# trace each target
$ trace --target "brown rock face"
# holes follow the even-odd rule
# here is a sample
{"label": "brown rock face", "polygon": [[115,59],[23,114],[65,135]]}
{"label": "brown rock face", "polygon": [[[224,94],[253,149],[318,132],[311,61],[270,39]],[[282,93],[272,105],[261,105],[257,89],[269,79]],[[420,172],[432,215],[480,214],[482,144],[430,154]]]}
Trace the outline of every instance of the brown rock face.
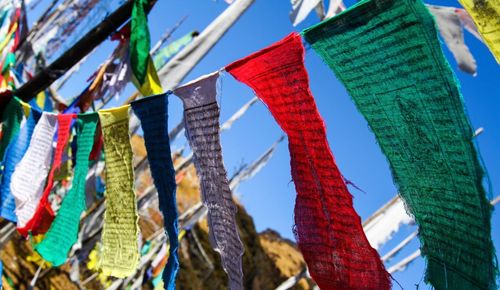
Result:
{"label": "brown rock face", "polygon": [[[245,247],[245,252],[243,257],[243,267],[245,279],[245,289],[263,290],[274,289],[285,280],[303,271],[305,264],[303,258],[293,242],[282,238],[275,231],[267,230],[262,233],[257,233],[252,219],[241,205],[238,210],[237,219],[240,231],[240,235]],[[220,264],[219,254],[212,250],[208,240],[208,230],[206,221],[202,221],[187,232],[186,237],[182,240],[179,251],[181,267],[177,282],[177,289],[227,289],[227,277]],[[0,252],[0,256],[4,264],[4,276],[11,280],[16,289],[28,289],[29,282],[33,277],[38,267],[37,263],[28,261],[27,257],[33,254],[30,243],[24,240],[17,234]],[[58,269],[42,270],[42,274],[36,284],[36,289],[78,289],[78,285],[69,279],[69,264]],[[312,289],[312,284],[310,280],[302,279],[293,289]],[[84,280],[92,275],[85,267],[86,262],[80,264],[81,280]],[[90,289],[105,289],[94,280]],[[147,282],[142,289],[152,289],[151,283]]]}
{"label": "brown rock face", "polygon": [[[262,233],[257,233],[252,219],[243,207],[239,205],[237,220],[240,232],[240,236],[245,248],[243,258],[244,283],[245,289],[260,290],[273,290],[287,279],[300,273],[305,267],[304,260],[294,243],[281,237],[278,233],[272,230],[267,230]],[[187,231],[185,236],[181,241],[179,250],[180,262],[180,269],[177,281],[177,289],[189,290],[208,289],[212,290],[227,289],[227,276],[221,267],[219,254],[212,249],[208,240],[208,230],[206,220],[202,220]],[[78,255],[80,262],[77,269],[73,264],[73,277],[77,277],[75,282],[70,279],[71,265],[67,263],[59,268],[51,268],[46,265],[42,267],[34,289],[66,290],[81,289],[106,289],[115,278],[104,281],[94,271],[87,269],[88,253],[99,239],[99,235],[88,240]],[[5,289],[29,289],[29,285],[41,263],[40,258],[34,255],[31,242],[24,239],[16,232],[5,246],[0,249],[0,258],[4,264],[3,283]],[[198,179],[194,166],[190,166],[177,174],[177,200],[179,212],[184,212],[200,201],[200,192]],[[163,218],[159,210],[156,195],[139,211],[139,223],[144,240],[163,230]],[[148,168],[140,172],[136,172],[136,191],[139,197],[143,195],[152,182]],[[144,143],[138,136],[132,139],[133,150],[136,155],[135,164],[145,155]],[[292,289],[312,289],[312,280],[303,278]],[[153,289],[151,279],[143,279],[142,289]],[[7,226],[8,222],[0,220],[0,228]],[[140,271],[129,285],[142,276]],[[182,157],[175,157],[174,163],[182,162]]]}
{"label": "brown rock face", "polygon": [[[283,239],[275,231],[267,230],[261,234],[257,233],[252,219],[247,213],[244,208],[240,206],[237,216],[237,220],[240,231],[240,237],[245,247],[245,252],[243,256],[243,266],[245,281],[245,289],[261,290],[274,289],[287,279],[301,272],[305,266],[304,260],[295,245],[290,241]],[[181,269],[178,281],[178,289],[227,289],[227,277],[220,265],[219,255],[212,250],[209,243],[206,222],[202,222],[191,230],[186,239],[183,240],[180,253],[181,263]],[[312,284],[303,278],[293,289],[312,289]]]}

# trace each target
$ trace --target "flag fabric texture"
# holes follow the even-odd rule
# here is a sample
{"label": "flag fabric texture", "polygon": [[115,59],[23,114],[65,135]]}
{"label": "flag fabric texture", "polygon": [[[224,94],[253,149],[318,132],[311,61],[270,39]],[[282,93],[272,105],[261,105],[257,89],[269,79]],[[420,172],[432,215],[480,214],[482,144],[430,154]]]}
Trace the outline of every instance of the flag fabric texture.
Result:
{"label": "flag fabric texture", "polygon": [[129,105],[116,108],[98,111],[104,142],[104,150],[106,169],[106,207],[102,237],[102,245],[100,261],[100,267],[105,275],[123,278],[134,274],[139,261],[138,234],[138,221],[136,196],[134,190],[134,179],[132,163],[132,151],[129,132]]}
{"label": "flag fabric texture", "polygon": [[[4,90],[6,91],[0,91],[0,120],[4,121],[3,120],[3,114],[7,106],[11,100],[12,100],[13,96],[12,92],[8,90]],[[1,133],[0,135],[0,142],[1,140]]]}
{"label": "flag fabric texture", "polygon": [[292,11],[290,13],[290,19],[293,25],[294,26],[296,26],[306,19],[307,17],[311,12],[313,10],[318,6],[323,7],[323,0],[291,0],[292,7]]}
{"label": "flag fabric texture", "polygon": [[464,9],[460,8],[455,8],[455,11],[460,20],[460,21],[463,26],[467,31],[475,36],[478,40],[483,41],[479,32],[472,18],[468,12]]}
{"label": "flag fabric texture", "polygon": [[16,59],[15,52],[22,36],[20,34],[26,30],[22,20],[25,16],[21,7],[21,1],[8,1],[11,3],[2,3],[3,8],[0,12],[3,14],[0,23],[0,90],[9,89],[14,89],[16,85],[16,79],[12,71],[13,66],[15,65]]}
{"label": "flag fabric texture", "polygon": [[48,261],[54,265],[59,266],[65,263],[68,254],[72,246],[77,240],[81,214],[85,209],[85,182],[89,167],[89,155],[92,149],[98,120],[98,113],[90,113],[78,115],[77,124],[77,143],[76,162],[73,180],[71,188],[64,198],[55,218],[44,238],[40,243],[36,245],[35,250],[42,256],[44,260]]}
{"label": "flag fabric texture", "polygon": [[133,74],[133,81],[143,96],[147,96],[162,93],[161,85],[153,62],[149,54],[150,48],[150,37],[147,18],[144,7],[149,2],[146,0],[134,0],[131,22],[130,47],[130,61]]}
{"label": "flag fabric texture", "polygon": [[458,65],[461,70],[475,76],[477,67],[476,62],[466,43],[465,45],[462,23],[454,7],[446,7],[442,6],[428,5],[427,7],[434,17],[441,35],[446,45],[452,53]]}
{"label": "flag fabric texture", "polygon": [[396,196],[379,210],[371,216],[368,220],[363,223],[363,229],[371,246],[377,250],[379,250],[383,245],[389,241],[402,225],[413,223],[413,218],[408,215],[405,210],[403,201],[397,196]]}
{"label": "flag fabric texture", "polygon": [[17,227],[21,228],[25,227],[34,214],[42,196],[45,183],[51,163],[53,150],[52,143],[56,129],[57,121],[57,115],[52,113],[43,112],[39,120],[34,129],[27,151],[15,169],[10,185],[12,194],[15,199],[16,207],[15,211],[17,218]]}
{"label": "flag fabric texture", "polygon": [[304,49],[300,35],[293,33],[282,40],[262,50],[229,65],[225,68],[230,74],[253,89],[258,97],[265,103],[278,123],[288,136],[291,161],[291,172],[297,192],[295,208],[295,230],[297,242],[307,264],[311,276],[321,289],[389,289],[391,283],[378,254],[369,244],[361,226],[360,218],[354,210],[351,196],[337,167],[327,141],[324,122],[319,113],[309,87],[309,80],[304,65]]}
{"label": "flag fabric texture", "polygon": [[498,63],[500,64],[500,1],[496,0],[459,0],[459,1],[470,15],[476,24],[479,32],[482,36],[486,44],[489,48]]}
{"label": "flag fabric texture", "polygon": [[36,97],[32,99],[29,103],[30,106],[38,110],[43,111],[52,112],[54,109],[52,102],[50,98],[48,90],[46,90],[38,93]]}
{"label": "flag fabric texture", "polygon": [[491,240],[491,208],[482,185],[483,170],[472,142],[473,131],[464,110],[464,106],[457,81],[442,52],[432,16],[420,0],[364,0],[338,16],[303,31],[306,39],[334,72],[347,89],[358,109],[367,120],[390,164],[395,182],[403,199],[419,226],[422,255],[427,259],[426,281],[437,289],[495,289],[496,264],[493,244]]}
{"label": "flag fabric texture", "polygon": [[35,212],[32,218],[28,222],[25,227],[17,228],[21,235],[26,236],[31,233],[33,235],[43,234],[47,232],[54,218],[55,214],[50,204],[48,199],[54,183],[54,173],[60,168],[64,151],[69,139],[71,124],[75,115],[71,114],[57,114],[57,142],[51,169],[49,173],[45,189],[38,204]]}
{"label": "flag fabric texture", "polygon": [[163,215],[164,223],[164,227],[167,233],[170,247],[168,261],[162,275],[165,289],[170,290],[175,290],[175,280],[179,267],[179,260],[177,252],[179,244],[178,241],[178,218],[176,198],[176,189],[175,172],[171,155],[170,146],[170,142],[168,134],[168,97],[169,93],[148,97],[132,102],[131,105],[134,112],[140,120],[144,135],[145,144],[149,163],[155,186],[158,192],[159,206]]}
{"label": "flag fabric texture", "polygon": [[7,147],[13,138],[18,134],[20,127],[21,122],[23,118],[23,108],[19,100],[15,98],[11,98],[4,111],[2,115],[1,125],[2,127],[2,136],[0,142],[0,158],[3,159],[5,151]]}
{"label": "flag fabric texture", "polygon": [[213,248],[220,253],[222,266],[229,279],[229,290],[243,289],[242,255],[244,250],[243,245],[239,237],[235,216],[237,208],[233,200],[222,158],[222,152],[219,133],[219,124],[220,110],[216,100],[217,91],[216,86],[219,72],[202,77],[176,89],[175,94],[181,98],[184,106],[184,115],[186,135],[193,152],[195,168],[200,180],[202,198],[203,202],[208,209],[209,238]]}
{"label": "flag fabric texture", "polygon": [[146,76],[143,83],[139,82],[133,73],[131,77],[132,81],[136,87],[143,96],[148,96],[162,93],[163,92],[159,78],[152,59],[148,56]]}
{"label": "flag fabric texture", "polygon": [[330,0],[330,2],[328,10],[325,18],[330,18],[338,14],[346,9],[345,5],[343,2],[343,0]]}
{"label": "flag fabric texture", "polygon": [[168,45],[162,48],[156,53],[153,56],[155,68],[160,69],[177,53],[188,44],[192,41],[195,35],[198,35],[194,32],[190,32],[181,38],[174,41]]}
{"label": "flag fabric texture", "polygon": [[31,110],[26,120],[22,126],[19,132],[13,139],[6,149],[6,153],[2,162],[4,167],[2,173],[0,186],[1,198],[0,216],[12,222],[17,222],[17,218],[15,212],[15,199],[11,191],[10,184],[11,186],[12,175],[18,163],[20,162],[27,150],[36,124],[41,116],[41,113],[35,110]]}

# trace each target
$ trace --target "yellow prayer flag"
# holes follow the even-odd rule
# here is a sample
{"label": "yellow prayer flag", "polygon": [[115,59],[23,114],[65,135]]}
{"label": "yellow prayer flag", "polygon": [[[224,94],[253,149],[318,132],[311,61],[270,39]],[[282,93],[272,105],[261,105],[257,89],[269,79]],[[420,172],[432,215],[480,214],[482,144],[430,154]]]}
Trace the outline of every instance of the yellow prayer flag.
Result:
{"label": "yellow prayer flag", "polygon": [[143,84],[141,86],[135,76],[132,73],[132,80],[134,84],[138,89],[143,96],[149,96],[159,94],[163,92],[159,78],[155,67],[151,57],[148,57],[147,73]]}
{"label": "yellow prayer flag", "polygon": [[102,110],[98,112],[101,124],[104,143],[106,170],[106,209],[104,220],[101,255],[99,265],[105,275],[123,278],[135,273],[139,260],[138,235],[138,220],[136,198],[133,187],[132,151],[130,142],[128,105],[106,110]]}
{"label": "yellow prayer flag", "polygon": [[500,64],[500,1],[496,0],[487,1],[465,0],[459,0],[459,1],[471,16],[477,27],[479,32],[498,63]]}

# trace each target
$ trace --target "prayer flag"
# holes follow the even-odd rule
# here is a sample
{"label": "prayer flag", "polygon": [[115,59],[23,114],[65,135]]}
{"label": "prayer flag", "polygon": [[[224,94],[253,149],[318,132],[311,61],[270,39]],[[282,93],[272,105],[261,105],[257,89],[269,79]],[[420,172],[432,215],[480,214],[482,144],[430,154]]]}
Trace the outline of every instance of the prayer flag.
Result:
{"label": "prayer flag", "polygon": [[483,170],[472,142],[473,131],[464,110],[464,106],[456,78],[443,55],[432,16],[421,0],[363,0],[344,13],[308,29],[303,32],[306,39],[345,85],[359,110],[367,120],[390,164],[395,182],[401,195],[419,227],[422,254],[427,260],[426,280],[436,289],[494,289],[496,268],[494,250],[490,235],[491,208],[482,185]]}
{"label": "prayer flag", "polygon": [[44,238],[40,243],[36,245],[35,250],[46,260],[56,266],[64,264],[71,248],[77,240],[81,214],[85,209],[85,182],[89,167],[89,155],[92,149],[94,142],[94,137],[98,121],[98,114],[96,113],[78,115],[77,126],[77,142],[76,163],[72,185],[70,190],[64,198],[55,218]]}
{"label": "prayer flag", "polygon": [[168,133],[168,93],[144,98],[131,103],[134,112],[140,120],[144,135],[145,145],[148,153],[147,156],[150,166],[155,186],[158,192],[159,204],[160,209],[163,215],[164,223],[164,227],[167,233],[170,246],[168,262],[163,272],[163,280],[166,290],[175,290],[175,280],[179,267],[179,261],[177,253],[178,245],[178,220],[176,197],[176,189],[175,172],[171,156],[170,143]]}
{"label": "prayer flag", "polygon": [[25,227],[17,228],[21,235],[26,236],[30,233],[33,235],[43,234],[47,232],[53,220],[55,215],[49,202],[48,198],[53,186],[55,172],[60,168],[64,151],[69,139],[71,124],[75,115],[71,114],[57,114],[57,121],[58,126],[57,131],[57,143],[53,160],[53,164],[47,179],[47,184],[38,204],[36,211]]}
{"label": "prayer flag", "polygon": [[313,10],[318,6],[323,7],[323,0],[291,0],[292,7],[292,11],[290,13],[290,19],[292,22],[293,26],[296,26],[302,22],[310,13]]}
{"label": "prayer flag", "polygon": [[23,109],[21,105],[19,100],[15,98],[11,98],[11,99],[5,108],[3,113],[1,122],[2,130],[2,137],[0,141],[0,158],[3,159],[6,148],[19,131],[20,126],[23,116]]}
{"label": "prayer flag", "polygon": [[469,13],[476,24],[479,31],[496,60],[500,65],[500,1],[496,0],[459,0],[459,1]]}
{"label": "prayer flag", "polygon": [[161,93],[162,89],[154,64],[149,54],[150,48],[150,37],[146,13],[143,6],[148,4],[148,0],[134,0],[131,23],[130,46],[130,61],[133,73],[133,81],[143,96],[147,96]]}
{"label": "prayer flag", "polygon": [[155,68],[160,69],[177,53],[188,44],[192,41],[194,37],[198,35],[198,32],[190,32],[181,38],[176,40],[168,45],[162,48],[153,56]]}
{"label": "prayer flag", "polygon": [[391,200],[380,209],[372,216],[368,220],[363,223],[363,229],[372,247],[378,250],[388,241],[389,241],[402,225],[413,223],[413,219],[406,213],[403,202],[397,195],[396,197]]}
{"label": "prayer flag", "polygon": [[239,237],[235,216],[237,208],[233,200],[222,158],[222,152],[219,133],[219,122],[220,110],[216,100],[216,84],[220,73],[216,72],[202,77],[176,89],[175,94],[183,100],[186,135],[193,152],[195,168],[200,180],[202,199],[208,210],[209,240],[216,251],[220,253],[222,266],[229,279],[229,290],[243,289],[242,255],[244,250],[243,245]]}
{"label": "prayer flag", "polygon": [[474,58],[468,47],[465,43],[463,30],[461,21],[454,7],[449,7],[429,5],[427,7],[434,16],[440,33],[446,45],[452,53],[458,65],[461,70],[470,74],[475,75],[477,66]]}
{"label": "prayer flag", "polygon": [[27,150],[20,162],[16,167],[11,180],[10,188],[15,200],[16,207],[15,211],[17,218],[17,227],[23,229],[33,216],[42,196],[44,187],[51,162],[53,149],[52,143],[56,129],[57,121],[57,115],[52,113],[43,112],[41,117],[35,127]]}
{"label": "prayer flag", "polygon": [[35,110],[30,110],[29,116],[23,121],[19,132],[12,140],[8,146],[2,163],[4,167],[2,173],[0,187],[1,197],[0,216],[12,222],[17,222],[17,218],[15,212],[15,200],[10,187],[13,173],[17,165],[21,160],[27,151],[34,129],[41,115],[41,113]]}
{"label": "prayer flag", "polygon": [[129,132],[129,105],[110,109],[98,111],[103,135],[106,170],[106,207],[102,237],[102,247],[99,265],[105,275],[121,278],[127,277],[135,273],[139,260],[137,203],[134,188],[134,179],[132,163],[132,151]]}
{"label": "prayer flag", "polygon": [[378,254],[369,244],[362,228],[360,219],[354,210],[351,196],[337,167],[327,141],[324,122],[319,113],[309,87],[309,80],[304,64],[304,49],[300,35],[293,33],[282,40],[260,51],[227,66],[226,70],[238,80],[250,86],[267,106],[278,123],[288,136],[291,161],[291,172],[297,192],[295,208],[295,230],[297,242],[307,264],[311,276],[321,289],[389,289],[391,283]]}

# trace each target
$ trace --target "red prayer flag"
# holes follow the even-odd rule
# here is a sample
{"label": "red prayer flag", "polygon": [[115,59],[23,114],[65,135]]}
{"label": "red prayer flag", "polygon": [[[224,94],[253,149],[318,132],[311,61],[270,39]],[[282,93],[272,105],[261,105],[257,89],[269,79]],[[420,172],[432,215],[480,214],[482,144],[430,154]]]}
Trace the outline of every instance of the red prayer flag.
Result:
{"label": "red prayer flag", "polygon": [[295,209],[296,239],[307,264],[312,277],[321,289],[390,289],[390,280],[377,252],[370,246],[362,228],[360,219],[353,207],[352,198],[336,165],[327,141],[324,122],[319,113],[309,87],[308,76],[304,66],[304,50],[300,35],[293,33],[282,40],[260,51],[227,66],[226,70],[238,80],[250,86],[267,106],[278,123],[288,136],[291,159],[291,170],[297,193]]}

